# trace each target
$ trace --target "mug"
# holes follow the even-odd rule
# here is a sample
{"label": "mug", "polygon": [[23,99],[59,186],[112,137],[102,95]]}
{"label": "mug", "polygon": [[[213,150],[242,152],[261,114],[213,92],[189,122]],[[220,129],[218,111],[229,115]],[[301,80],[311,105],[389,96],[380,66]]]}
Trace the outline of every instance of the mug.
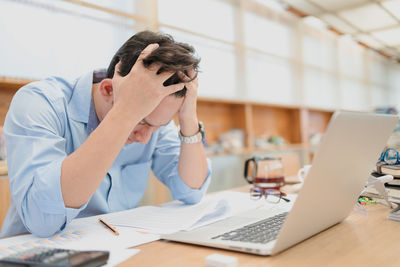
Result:
{"label": "mug", "polygon": [[298,174],[297,172],[298,179],[299,179],[301,183],[303,183],[308,174],[309,171],[311,167],[311,165],[304,165],[303,168],[299,169]]}
{"label": "mug", "polygon": [[265,157],[266,158],[255,157],[248,159],[245,163],[244,178],[251,184],[253,184],[257,187],[264,189],[278,189],[284,185],[284,172],[282,163],[281,158]]}

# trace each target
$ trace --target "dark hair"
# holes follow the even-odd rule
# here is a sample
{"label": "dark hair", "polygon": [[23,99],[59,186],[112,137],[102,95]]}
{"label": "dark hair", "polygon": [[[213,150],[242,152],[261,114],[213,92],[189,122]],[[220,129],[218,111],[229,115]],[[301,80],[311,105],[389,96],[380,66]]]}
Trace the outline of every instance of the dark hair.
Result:
{"label": "dark hair", "polygon": [[[126,76],[130,71],[137,60],[140,54],[149,44],[158,43],[159,47],[155,50],[143,60],[144,67],[148,67],[153,63],[160,63],[161,65],[158,74],[167,71],[175,71],[174,75],[164,82],[164,86],[180,83],[181,81],[176,71],[181,71],[187,74],[187,70],[193,69],[198,73],[198,66],[200,59],[195,56],[195,51],[193,47],[185,43],[176,42],[170,35],[148,31],[143,31],[136,34],[126,41],[114,56],[107,70],[107,77],[112,78],[113,77],[116,64],[121,61],[119,73],[122,76]],[[181,90],[174,93],[175,96],[182,97],[186,95],[186,86]]]}

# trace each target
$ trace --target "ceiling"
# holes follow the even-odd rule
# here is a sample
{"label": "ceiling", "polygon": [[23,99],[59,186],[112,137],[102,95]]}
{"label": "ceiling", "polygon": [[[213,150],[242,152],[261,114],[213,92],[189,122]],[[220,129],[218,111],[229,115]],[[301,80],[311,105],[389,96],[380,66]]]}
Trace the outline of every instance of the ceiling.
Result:
{"label": "ceiling", "polygon": [[400,0],[278,0],[286,5],[286,9],[290,9],[301,16],[313,16],[318,18],[339,33],[352,35],[358,41],[367,46],[379,52],[387,57],[392,58],[400,62]]}

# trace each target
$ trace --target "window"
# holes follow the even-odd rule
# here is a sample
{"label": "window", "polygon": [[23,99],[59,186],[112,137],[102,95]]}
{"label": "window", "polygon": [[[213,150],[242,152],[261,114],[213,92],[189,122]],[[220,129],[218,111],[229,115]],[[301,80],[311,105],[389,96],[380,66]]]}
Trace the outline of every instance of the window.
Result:
{"label": "window", "polygon": [[288,104],[293,104],[295,100],[292,92],[293,84],[293,75],[291,65],[287,60],[281,59],[252,52],[248,53],[246,67],[247,65],[247,74],[246,72],[247,82],[248,96],[251,100],[258,101],[263,101],[271,103]]}
{"label": "window", "polygon": [[352,110],[368,110],[369,106],[369,100],[368,102],[369,97],[367,89],[364,84],[352,79],[344,78],[340,80],[340,87],[342,108]]}
{"label": "window", "polygon": [[308,34],[304,34],[302,40],[302,45],[303,53],[302,51],[303,58],[303,62],[310,65],[314,66],[319,67],[326,70],[334,70],[336,65],[335,58],[335,39],[330,36],[330,37],[323,36],[319,38]]}
{"label": "window", "polygon": [[[112,15],[103,15],[103,20],[96,19],[98,12],[94,10],[87,10],[79,6],[70,4],[62,8],[50,1],[42,1],[42,3],[47,2],[45,8],[41,5],[13,2],[3,2],[0,11],[0,24],[13,26],[1,28],[0,55],[2,62],[0,69],[1,76],[19,77],[35,79],[40,79],[52,75],[58,75],[72,77],[94,69],[108,67],[111,58],[124,41],[133,34],[133,22],[114,18]],[[87,14],[93,14],[92,18]]]}
{"label": "window", "polygon": [[221,98],[237,98],[238,96],[236,88],[236,74],[235,76],[236,65],[234,49],[232,46],[198,37],[185,33],[179,31],[175,31],[167,28],[159,28],[162,32],[170,34],[178,41],[185,42],[191,44],[196,50],[201,59],[200,65],[199,82],[199,95],[201,96]]}
{"label": "window", "polygon": [[245,45],[251,48],[254,48],[265,52],[284,57],[293,57],[293,34],[292,29],[288,26],[267,19],[255,14],[247,12],[245,15],[244,23],[245,29]]}
{"label": "window", "polygon": [[52,75],[75,77],[93,69],[107,67],[112,57],[120,46],[139,29],[156,29],[171,34],[175,39],[192,44],[201,58],[199,78],[200,82],[199,95],[206,97],[256,101],[287,105],[303,105],[307,107],[335,109],[368,110],[377,105],[390,104],[400,106],[400,66],[359,45],[346,35],[338,36],[327,30],[324,24],[314,27],[310,19],[300,19],[285,12],[274,4],[259,0],[200,0],[92,0],[72,1],[50,0],[20,1],[4,0],[0,4],[0,24],[6,26],[0,28],[0,76],[39,79]]}
{"label": "window", "polygon": [[314,69],[306,68],[304,75],[304,100],[306,105],[308,106],[320,108],[329,108],[333,109],[338,108],[337,85],[337,81],[334,76]]}
{"label": "window", "polygon": [[172,26],[185,29],[194,32],[202,34],[230,42],[234,42],[234,7],[230,4],[221,1],[209,0],[158,0],[158,6],[159,22]]}
{"label": "window", "polygon": [[355,43],[351,40],[344,38],[339,38],[339,47],[338,51],[339,65],[339,70],[341,74],[352,77],[362,79],[365,77],[365,64],[364,60],[365,56],[365,49]]}

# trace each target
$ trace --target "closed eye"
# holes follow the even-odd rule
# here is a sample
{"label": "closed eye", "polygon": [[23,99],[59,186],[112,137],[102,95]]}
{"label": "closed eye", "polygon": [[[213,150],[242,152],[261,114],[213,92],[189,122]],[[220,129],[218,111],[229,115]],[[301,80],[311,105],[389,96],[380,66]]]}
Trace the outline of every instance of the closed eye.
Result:
{"label": "closed eye", "polygon": [[157,128],[163,126],[165,126],[170,123],[171,120],[164,124],[160,125],[155,125],[148,123],[145,119],[141,119],[143,120],[138,123],[141,125],[148,125],[148,126]]}

